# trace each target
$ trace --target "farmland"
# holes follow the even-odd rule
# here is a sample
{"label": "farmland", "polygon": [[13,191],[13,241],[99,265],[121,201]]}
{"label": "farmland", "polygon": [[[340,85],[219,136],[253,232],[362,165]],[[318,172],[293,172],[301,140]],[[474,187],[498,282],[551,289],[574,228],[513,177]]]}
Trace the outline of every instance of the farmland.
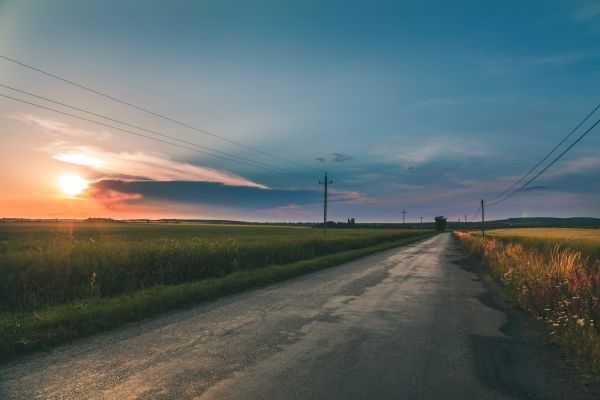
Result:
{"label": "farmland", "polygon": [[61,342],[70,338],[106,329],[158,312],[333,265],[377,251],[431,235],[431,231],[411,229],[331,229],[325,237],[320,230],[303,227],[289,227],[257,225],[146,224],[61,222],[57,223],[0,223],[0,354],[17,353],[17,347],[31,348]]}
{"label": "farmland", "polygon": [[474,233],[454,233],[473,256],[479,257],[495,279],[502,283],[518,306],[530,313],[545,325],[551,335],[576,361],[584,371],[596,376],[600,374],[600,230],[555,228],[551,229],[535,228],[533,229],[507,229],[490,231],[486,238]]}
{"label": "farmland", "polygon": [[500,229],[489,231],[491,235],[505,241],[516,241],[530,247],[535,247],[544,251],[551,251],[557,245],[563,248],[567,248],[579,252],[593,260],[600,259],[600,229],[562,228],[518,228],[514,229]]}

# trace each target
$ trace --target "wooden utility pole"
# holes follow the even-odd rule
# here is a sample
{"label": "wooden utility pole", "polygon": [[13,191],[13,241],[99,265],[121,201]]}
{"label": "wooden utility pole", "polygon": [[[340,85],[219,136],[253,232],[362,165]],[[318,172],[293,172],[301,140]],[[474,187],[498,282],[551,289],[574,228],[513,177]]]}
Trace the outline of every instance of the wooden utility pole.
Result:
{"label": "wooden utility pole", "polygon": [[482,198],[481,202],[481,206],[482,224],[481,226],[482,230],[482,237],[485,237],[485,225],[484,208],[484,201]]}
{"label": "wooden utility pole", "polygon": [[468,229],[468,227],[467,214],[464,215],[465,219],[464,217],[465,224],[465,228]]}
{"label": "wooden utility pole", "polygon": [[405,225],[405,214],[407,213],[403,207],[402,213],[403,215],[403,225]]}
{"label": "wooden utility pole", "polygon": [[323,233],[326,234],[327,226],[327,214],[328,192],[328,185],[333,183],[333,181],[328,180],[327,172],[325,172],[324,181],[319,181],[319,184],[323,184],[324,186],[324,218]]}
{"label": "wooden utility pole", "polygon": [[424,228],[423,227],[422,225],[423,223],[423,217],[420,217],[420,229]]}

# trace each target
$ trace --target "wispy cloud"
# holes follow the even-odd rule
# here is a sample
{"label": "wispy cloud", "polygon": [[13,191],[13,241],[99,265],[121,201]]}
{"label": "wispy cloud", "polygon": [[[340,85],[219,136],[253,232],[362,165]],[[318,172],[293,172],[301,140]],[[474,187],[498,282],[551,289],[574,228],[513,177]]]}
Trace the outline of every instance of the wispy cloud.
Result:
{"label": "wispy cloud", "polygon": [[44,118],[30,114],[23,114],[19,115],[11,116],[12,119],[18,120],[27,124],[37,126],[49,134],[63,136],[65,135],[75,137],[83,137],[94,138],[100,140],[106,140],[112,137],[112,133],[105,131],[94,131],[73,127],[61,121]]}
{"label": "wispy cloud", "polygon": [[402,112],[411,112],[420,109],[438,108],[442,107],[457,106],[462,106],[474,103],[488,103],[504,101],[514,101],[514,98],[510,96],[491,96],[469,95],[464,96],[446,97],[436,97],[420,100],[408,105],[400,110]]}
{"label": "wispy cloud", "polygon": [[600,17],[600,2],[593,2],[582,7],[577,10],[574,17],[579,20],[584,20],[591,19],[596,17]]}
{"label": "wispy cloud", "polygon": [[333,162],[340,162],[353,161],[355,160],[354,157],[347,155],[339,153],[335,153],[335,152],[330,155],[333,157]]}
{"label": "wispy cloud", "polygon": [[266,186],[236,175],[211,168],[198,166],[169,159],[168,157],[159,153],[129,152],[115,153],[88,146],[72,146],[61,144],[47,147],[46,151],[50,152],[53,158],[67,163],[89,167],[93,170],[102,173],[106,178],[117,177],[128,177],[134,180],[174,181],[209,182],[220,183],[230,186],[246,186],[266,189]]}
{"label": "wispy cloud", "polygon": [[559,176],[575,174],[590,173],[594,174],[600,172],[600,157],[596,156],[590,156],[564,162],[561,167],[551,171],[551,176]]}
{"label": "wispy cloud", "polygon": [[375,202],[375,199],[359,191],[342,190],[330,189],[330,200],[335,203],[342,203],[365,204],[371,204]]}
{"label": "wispy cloud", "polygon": [[317,157],[316,160],[322,163],[324,163],[328,161],[330,161],[338,163],[343,162],[353,161],[356,159],[352,156],[336,152],[334,152],[324,157]]}
{"label": "wispy cloud", "polygon": [[490,73],[509,73],[527,70],[535,68],[559,68],[568,66],[585,60],[590,57],[590,53],[580,52],[570,53],[544,54],[520,56],[518,55],[508,55],[488,57],[481,58],[479,62],[483,69]]}
{"label": "wispy cloud", "polygon": [[478,157],[483,156],[489,153],[487,146],[477,142],[447,137],[436,137],[417,143],[413,141],[404,141],[400,140],[391,141],[376,149],[372,152],[388,161],[406,163],[405,169],[412,170],[415,164],[422,164],[430,161],[446,159],[462,159],[468,157]]}

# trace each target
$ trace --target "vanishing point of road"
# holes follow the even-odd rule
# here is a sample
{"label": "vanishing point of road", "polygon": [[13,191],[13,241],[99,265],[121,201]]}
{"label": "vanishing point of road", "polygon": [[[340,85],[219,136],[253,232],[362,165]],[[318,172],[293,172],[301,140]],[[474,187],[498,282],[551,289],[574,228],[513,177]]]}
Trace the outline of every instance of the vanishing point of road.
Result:
{"label": "vanishing point of road", "polygon": [[441,234],[426,240],[366,257],[343,265],[142,322],[114,331],[79,340],[46,353],[38,353],[0,366],[0,399],[385,399],[599,399],[597,388],[576,375],[556,348],[546,342],[535,323],[521,313],[507,306],[488,276],[473,266],[450,234]]}

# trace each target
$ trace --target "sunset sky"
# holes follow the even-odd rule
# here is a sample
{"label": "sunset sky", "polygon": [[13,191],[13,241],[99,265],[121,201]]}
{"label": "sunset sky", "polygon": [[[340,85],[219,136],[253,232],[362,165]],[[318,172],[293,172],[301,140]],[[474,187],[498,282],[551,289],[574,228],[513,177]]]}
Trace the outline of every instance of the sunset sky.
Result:
{"label": "sunset sky", "polygon": [[[228,139],[276,156],[272,157],[165,120],[0,58],[0,94],[152,136],[156,135],[29,96],[14,88],[186,141],[195,144],[268,165],[268,170],[203,154],[19,102],[0,96],[0,217],[65,218],[107,217],[120,218],[211,218],[262,221],[317,221],[322,218],[322,171],[327,170],[332,180],[329,219],[385,222],[402,221],[401,208],[406,208],[409,222],[442,214],[453,220],[476,211],[480,199],[494,197],[537,163],[600,102],[600,3],[596,1],[435,2],[425,1],[168,1],[60,1],[0,0],[0,54]],[[526,190],[485,212],[490,219],[529,216],[600,216],[600,130],[599,126]],[[600,117],[597,111],[582,128],[588,127]],[[277,156],[312,168],[285,162]]]}

